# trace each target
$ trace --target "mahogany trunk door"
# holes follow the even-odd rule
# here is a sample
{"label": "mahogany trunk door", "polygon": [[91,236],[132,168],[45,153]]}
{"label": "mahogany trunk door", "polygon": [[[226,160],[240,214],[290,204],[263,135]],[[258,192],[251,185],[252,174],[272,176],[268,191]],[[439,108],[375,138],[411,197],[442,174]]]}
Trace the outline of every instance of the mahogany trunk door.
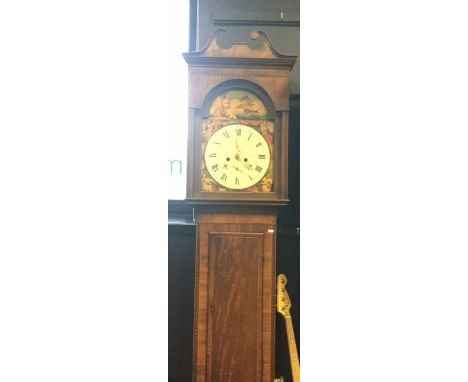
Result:
{"label": "mahogany trunk door", "polygon": [[274,360],[275,298],[275,268],[276,216],[268,215],[202,214],[197,217],[197,246],[195,300],[194,345],[194,382],[272,382],[274,378],[273,364]]}

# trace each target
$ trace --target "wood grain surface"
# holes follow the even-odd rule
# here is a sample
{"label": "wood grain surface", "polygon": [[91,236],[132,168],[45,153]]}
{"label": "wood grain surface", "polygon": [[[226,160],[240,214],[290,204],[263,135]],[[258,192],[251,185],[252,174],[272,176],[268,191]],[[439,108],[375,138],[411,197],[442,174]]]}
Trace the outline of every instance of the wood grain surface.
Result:
{"label": "wood grain surface", "polygon": [[197,216],[197,247],[196,270],[194,338],[194,366],[193,381],[198,382],[213,382],[246,381],[270,382],[273,380],[275,297],[275,233],[276,217],[272,215],[258,215],[205,214]]}

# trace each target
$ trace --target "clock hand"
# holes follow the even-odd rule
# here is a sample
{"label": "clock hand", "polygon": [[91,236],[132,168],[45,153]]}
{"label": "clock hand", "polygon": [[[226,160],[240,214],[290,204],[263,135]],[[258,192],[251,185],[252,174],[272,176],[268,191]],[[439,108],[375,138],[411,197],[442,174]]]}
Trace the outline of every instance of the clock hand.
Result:
{"label": "clock hand", "polygon": [[242,160],[240,158],[240,151],[241,153],[239,146],[237,137],[236,136],[235,142],[236,148],[236,152],[235,157],[237,161],[238,161]]}

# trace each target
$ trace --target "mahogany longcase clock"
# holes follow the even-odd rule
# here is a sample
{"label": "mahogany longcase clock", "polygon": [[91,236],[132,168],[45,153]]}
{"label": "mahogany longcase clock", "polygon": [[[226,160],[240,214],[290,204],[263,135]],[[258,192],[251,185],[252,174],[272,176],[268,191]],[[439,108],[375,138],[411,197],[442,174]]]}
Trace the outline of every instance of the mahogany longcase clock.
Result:
{"label": "mahogany longcase clock", "polygon": [[267,35],[259,30],[251,34],[252,41],[245,43],[231,43],[225,48],[217,42],[223,30],[218,30],[202,50],[183,54],[189,68],[189,127],[186,201],[194,206],[197,226],[194,333],[193,382],[272,382],[274,377],[275,290],[276,207],[288,204],[288,147],[289,77],[297,56],[282,55],[274,49]]}

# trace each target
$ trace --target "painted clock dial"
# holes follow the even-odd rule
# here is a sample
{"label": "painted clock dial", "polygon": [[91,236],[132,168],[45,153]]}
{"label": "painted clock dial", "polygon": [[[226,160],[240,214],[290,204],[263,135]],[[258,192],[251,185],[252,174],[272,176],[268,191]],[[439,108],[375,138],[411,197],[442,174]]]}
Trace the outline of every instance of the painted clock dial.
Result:
{"label": "painted clock dial", "polygon": [[211,136],[206,144],[204,155],[205,166],[209,174],[213,180],[223,187],[234,190],[241,190],[246,189],[258,183],[265,176],[270,165],[271,156],[268,142],[265,139],[258,131],[249,126],[237,123],[222,127]]}

